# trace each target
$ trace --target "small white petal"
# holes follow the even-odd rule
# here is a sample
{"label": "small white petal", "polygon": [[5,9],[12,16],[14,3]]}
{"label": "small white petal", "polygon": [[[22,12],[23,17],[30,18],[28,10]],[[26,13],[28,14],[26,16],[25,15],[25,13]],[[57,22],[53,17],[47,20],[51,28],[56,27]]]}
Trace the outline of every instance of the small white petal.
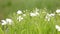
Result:
{"label": "small white petal", "polygon": [[12,19],[7,18],[6,21],[7,22],[12,22]]}
{"label": "small white petal", "polygon": [[6,21],[5,20],[1,20],[2,23],[6,23]]}
{"label": "small white petal", "polygon": [[22,14],[22,12],[23,11],[19,10],[18,9],[17,14]]}
{"label": "small white petal", "polygon": [[4,20],[1,20],[2,24],[2,25],[6,25],[8,23]]}
{"label": "small white petal", "polygon": [[33,16],[38,16],[34,13],[30,13],[30,16],[35,17]]}
{"label": "small white petal", "polygon": [[46,14],[45,20],[50,21],[50,17],[47,15]]}
{"label": "small white petal", "polygon": [[48,19],[50,17],[46,16],[45,18]]}
{"label": "small white petal", "polygon": [[17,20],[20,22],[22,19],[23,21],[23,17],[19,16],[18,18],[17,16]]}
{"label": "small white petal", "polygon": [[55,14],[51,14],[53,13],[49,14],[50,18],[52,16],[55,16]]}
{"label": "small white petal", "polygon": [[39,15],[39,13],[37,12],[34,14]]}
{"label": "small white petal", "polygon": [[48,18],[48,21],[50,21],[50,18]]}
{"label": "small white petal", "polygon": [[8,23],[2,23],[2,25],[6,25]]}
{"label": "small white petal", "polygon": [[59,29],[56,30],[60,31],[60,27]]}
{"label": "small white petal", "polygon": [[60,28],[57,24],[56,27],[55,25],[56,29],[59,29]]}
{"label": "small white petal", "polygon": [[58,9],[57,8],[56,13],[60,13],[60,9]]}

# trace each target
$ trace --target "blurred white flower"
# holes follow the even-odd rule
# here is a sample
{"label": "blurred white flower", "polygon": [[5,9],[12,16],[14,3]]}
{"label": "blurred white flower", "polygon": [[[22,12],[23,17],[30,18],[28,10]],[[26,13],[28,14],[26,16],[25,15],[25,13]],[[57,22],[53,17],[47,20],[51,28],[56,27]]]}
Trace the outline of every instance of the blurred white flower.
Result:
{"label": "blurred white flower", "polygon": [[60,9],[58,9],[57,8],[56,13],[60,13]]}
{"label": "blurred white flower", "polygon": [[1,20],[2,24],[2,25],[6,25],[8,23],[4,20]]}
{"label": "blurred white flower", "polygon": [[50,17],[46,16],[45,19],[45,20],[50,21]]}
{"label": "blurred white flower", "polygon": [[50,17],[55,16],[55,14],[51,14],[53,13],[49,14],[47,12],[46,18],[45,16],[45,20],[50,21]]}
{"label": "blurred white flower", "polygon": [[13,21],[12,19],[7,18],[6,21],[9,25],[11,25]]}
{"label": "blurred white flower", "polygon": [[34,13],[30,13],[30,16],[34,17],[32,16],[38,16]]}
{"label": "blurred white flower", "polygon": [[57,24],[56,27],[55,25],[56,29],[59,29],[60,28]]}
{"label": "blurred white flower", "polygon": [[22,12],[23,11],[19,10],[18,9],[17,14],[22,14]]}
{"label": "blurred white flower", "polygon": [[60,31],[60,28],[57,30]]}
{"label": "blurred white flower", "polygon": [[37,12],[33,13],[30,13],[30,16],[35,17],[33,16],[38,16],[40,14]]}
{"label": "blurred white flower", "polygon": [[5,20],[1,20],[2,25],[6,25],[7,24],[12,25],[12,21],[13,23],[12,19],[8,19],[8,18]]}
{"label": "blurred white flower", "polygon": [[23,17],[19,16],[18,18],[17,16],[17,20],[20,22],[22,19],[23,21]]}
{"label": "blurred white flower", "polygon": [[55,27],[59,32],[60,30],[60,26],[56,25]]}
{"label": "blurred white flower", "polygon": [[52,13],[48,15],[51,17],[56,15]]}

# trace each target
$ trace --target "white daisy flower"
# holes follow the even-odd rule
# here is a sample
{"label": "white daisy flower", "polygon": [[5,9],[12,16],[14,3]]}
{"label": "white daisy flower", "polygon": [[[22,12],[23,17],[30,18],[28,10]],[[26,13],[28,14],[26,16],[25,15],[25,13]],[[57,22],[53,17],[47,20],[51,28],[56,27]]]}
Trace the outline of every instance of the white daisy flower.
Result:
{"label": "white daisy flower", "polygon": [[18,9],[17,14],[22,14],[22,12],[23,11],[19,10]]}
{"label": "white daisy flower", "polygon": [[57,8],[56,13],[60,13],[60,9],[58,9]]}

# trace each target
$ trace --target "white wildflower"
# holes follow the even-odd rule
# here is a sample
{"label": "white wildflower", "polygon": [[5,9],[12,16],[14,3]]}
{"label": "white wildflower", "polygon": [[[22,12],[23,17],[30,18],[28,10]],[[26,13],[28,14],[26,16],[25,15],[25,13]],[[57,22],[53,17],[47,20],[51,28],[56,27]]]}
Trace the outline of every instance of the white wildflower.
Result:
{"label": "white wildflower", "polygon": [[55,14],[51,14],[53,13],[49,14],[47,12],[46,18],[45,16],[45,20],[50,21],[50,18],[53,16],[55,16]]}
{"label": "white wildflower", "polygon": [[60,31],[60,28],[57,30]]}
{"label": "white wildflower", "polygon": [[51,17],[56,15],[52,13],[48,15]]}
{"label": "white wildflower", "polygon": [[57,25],[55,26],[58,31],[60,31],[60,26]]}
{"label": "white wildflower", "polygon": [[20,16],[16,19],[20,22],[23,18],[23,17]]}
{"label": "white wildflower", "polygon": [[37,12],[33,13],[30,13],[30,16],[35,17],[33,16],[38,16],[40,14]]}
{"label": "white wildflower", "polygon": [[60,28],[57,24],[56,27],[55,25],[56,29],[59,29]]}
{"label": "white wildflower", "polygon": [[58,9],[57,8],[56,13],[60,13],[60,9]]}
{"label": "white wildflower", "polygon": [[17,14],[22,14],[22,12],[23,11],[19,10],[18,9]]}
{"label": "white wildflower", "polygon": [[11,25],[13,21],[12,20],[12,19],[7,18],[6,21],[9,25]]}
{"label": "white wildflower", "polygon": [[8,23],[4,20],[1,20],[2,24],[2,25],[6,25]]}
{"label": "white wildflower", "polygon": [[30,13],[30,16],[34,17],[32,16],[38,16],[34,13]]}
{"label": "white wildflower", "polygon": [[50,21],[50,17],[46,16],[45,19],[45,20]]}
{"label": "white wildflower", "polygon": [[13,19],[8,19],[8,18],[5,20],[1,20],[2,25],[7,25],[7,24],[11,25],[13,21],[11,20]]}
{"label": "white wildflower", "polygon": [[45,20],[50,21],[50,18],[48,12],[45,18]]}

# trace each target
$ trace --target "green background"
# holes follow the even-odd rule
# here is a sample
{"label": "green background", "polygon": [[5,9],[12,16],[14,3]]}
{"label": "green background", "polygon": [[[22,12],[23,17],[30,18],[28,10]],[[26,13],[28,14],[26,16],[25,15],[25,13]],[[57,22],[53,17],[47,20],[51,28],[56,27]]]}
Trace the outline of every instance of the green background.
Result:
{"label": "green background", "polygon": [[7,15],[12,14],[12,13],[17,11],[18,10],[22,10],[29,9],[30,10],[34,8],[39,8],[39,9],[43,8],[41,9],[46,8],[49,10],[48,13],[51,9],[51,12],[53,12],[58,8],[60,8],[60,0],[0,0],[0,19],[2,19],[3,17],[3,19],[7,17]]}

